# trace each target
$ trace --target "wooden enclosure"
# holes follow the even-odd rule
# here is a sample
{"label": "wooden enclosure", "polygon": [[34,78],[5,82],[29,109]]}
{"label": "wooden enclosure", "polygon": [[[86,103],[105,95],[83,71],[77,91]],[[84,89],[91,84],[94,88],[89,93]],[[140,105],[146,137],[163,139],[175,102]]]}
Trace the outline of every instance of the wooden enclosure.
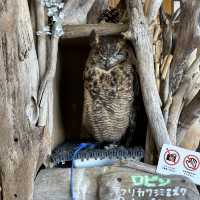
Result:
{"label": "wooden enclosure", "polygon": [[[140,110],[134,113],[133,108],[134,104],[130,104],[129,115],[125,123],[127,131],[131,123],[132,114],[138,114],[138,120],[135,134],[131,136],[131,146],[141,145],[145,150],[144,162],[152,165],[151,166],[141,163],[118,163],[114,166],[89,169],[77,169],[75,189],[82,199],[94,200],[98,194],[99,200],[118,199],[120,186],[130,186],[131,174],[146,176],[154,174],[160,151],[164,144],[171,144],[196,151],[199,145],[200,137],[200,57],[199,53],[200,35],[200,0],[69,0],[0,0],[0,200],[21,200],[60,199],[69,199],[69,183],[70,169],[40,169],[49,167],[49,158],[53,149],[63,142],[83,142],[94,141],[94,133],[89,134],[82,129],[86,84],[84,73],[90,53],[99,47],[101,38],[106,38],[108,42],[104,42],[104,46],[118,37],[120,42],[118,54],[122,50],[121,44],[126,44],[126,54],[120,54],[119,59],[125,55],[126,59],[116,64],[121,65],[125,63],[131,66],[137,78],[133,79],[139,86],[137,100],[140,104]],[[188,191],[185,195],[179,195],[179,200],[190,199],[199,199],[199,195],[194,184],[179,177],[169,178],[176,181],[171,186],[187,187]],[[131,90],[131,95],[127,88],[134,88],[131,81],[131,87],[123,88],[127,92],[124,96],[131,96],[133,102],[136,92]],[[95,99],[90,95],[91,106],[95,107]],[[116,113],[111,105],[110,114],[115,117]],[[103,48],[99,60],[105,60]],[[106,57],[106,66],[108,61],[113,56],[112,53]],[[95,121],[101,129],[99,121],[104,121],[103,117]],[[122,119],[127,110],[118,114]],[[117,127],[120,121],[115,120],[113,127]],[[132,70],[125,78],[129,77],[133,75]],[[126,200],[130,199],[130,195],[122,198]],[[105,107],[110,105],[106,99]],[[112,78],[112,73],[105,72]],[[111,131],[111,137],[116,133]],[[123,71],[123,65],[119,71]],[[127,97],[122,103],[126,103]],[[104,100],[99,92],[98,95]]]}

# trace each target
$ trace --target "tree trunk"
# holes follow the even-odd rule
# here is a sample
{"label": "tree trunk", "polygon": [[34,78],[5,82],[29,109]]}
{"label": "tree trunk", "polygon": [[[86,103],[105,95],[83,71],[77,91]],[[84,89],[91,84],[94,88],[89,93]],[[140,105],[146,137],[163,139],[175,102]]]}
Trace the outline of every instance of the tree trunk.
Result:
{"label": "tree trunk", "polygon": [[0,115],[0,127],[0,178],[2,186],[2,194],[3,200],[12,200],[16,199],[25,200],[31,200],[33,192],[33,181],[37,170],[45,156],[46,147],[48,143],[48,137],[42,129],[36,127],[36,123],[38,118],[37,97],[39,78],[39,69],[35,49],[31,24],[29,13],[28,5],[26,0],[0,0],[0,25],[1,29],[0,36]]}

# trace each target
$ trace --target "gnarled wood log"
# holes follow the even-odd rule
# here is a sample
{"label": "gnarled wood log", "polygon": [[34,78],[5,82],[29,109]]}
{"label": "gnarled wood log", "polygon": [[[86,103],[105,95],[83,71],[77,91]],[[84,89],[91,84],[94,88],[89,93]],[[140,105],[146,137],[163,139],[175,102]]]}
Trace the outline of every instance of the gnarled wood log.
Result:
{"label": "gnarled wood log", "polygon": [[12,200],[16,199],[25,200],[31,200],[33,192],[33,182],[37,170],[45,156],[45,151],[48,141],[46,136],[42,129],[37,128],[36,124],[38,116],[37,99],[37,95],[39,80],[39,69],[35,49],[31,24],[29,13],[28,5],[26,0],[18,0],[14,1],[10,0],[0,0],[0,28],[1,26],[0,34],[0,89],[0,142],[0,181],[2,185],[2,196],[4,200]]}

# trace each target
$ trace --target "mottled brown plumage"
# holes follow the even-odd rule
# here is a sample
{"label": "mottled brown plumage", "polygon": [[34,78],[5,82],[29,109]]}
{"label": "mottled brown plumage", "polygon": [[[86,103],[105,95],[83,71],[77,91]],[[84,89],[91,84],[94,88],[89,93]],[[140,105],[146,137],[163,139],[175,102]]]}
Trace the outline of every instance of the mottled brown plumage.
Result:
{"label": "mottled brown plumage", "polygon": [[98,38],[96,43],[94,42],[85,67],[84,74],[84,94],[83,117],[83,125],[96,140],[100,142],[118,142],[127,131],[132,132],[134,131],[136,117],[135,100],[134,102],[136,91],[136,85],[138,88],[138,83],[135,70],[132,64],[132,50],[123,38],[119,36],[113,37],[115,36],[110,37],[109,36]]}

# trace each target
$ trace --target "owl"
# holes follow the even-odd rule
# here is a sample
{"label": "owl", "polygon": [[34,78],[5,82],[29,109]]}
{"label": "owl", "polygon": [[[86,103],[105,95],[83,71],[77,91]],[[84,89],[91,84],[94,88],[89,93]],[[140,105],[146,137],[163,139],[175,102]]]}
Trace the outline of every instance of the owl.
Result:
{"label": "owl", "polygon": [[83,114],[83,126],[93,137],[97,142],[116,143],[120,142],[125,135],[132,137],[135,130],[136,122],[136,100],[139,86],[136,71],[133,65],[133,51],[128,43],[120,36],[104,36],[100,37],[96,36],[92,43],[92,47],[84,69],[84,91]]}

